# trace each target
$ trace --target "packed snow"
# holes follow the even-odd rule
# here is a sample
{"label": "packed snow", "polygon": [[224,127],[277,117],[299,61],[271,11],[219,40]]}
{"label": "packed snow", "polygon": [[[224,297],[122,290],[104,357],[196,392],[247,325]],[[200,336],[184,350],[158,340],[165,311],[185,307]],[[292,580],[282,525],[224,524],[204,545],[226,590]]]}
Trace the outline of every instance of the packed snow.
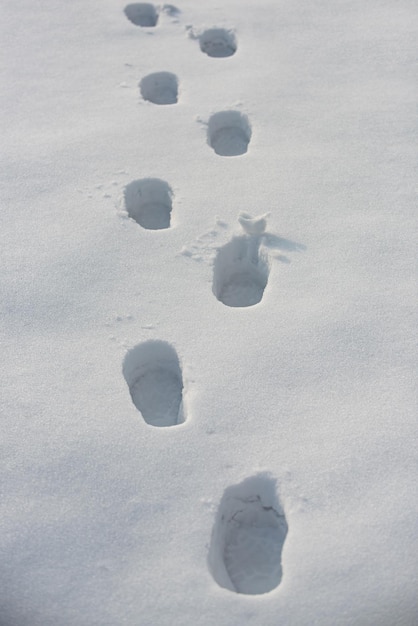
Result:
{"label": "packed snow", "polygon": [[275,0],[177,0],[175,5],[84,0],[35,2],[5,0],[2,9],[2,186],[1,239],[2,399],[1,595],[0,626],[416,626],[418,622],[418,482],[416,318],[416,198],[418,9],[412,0],[279,1]]}

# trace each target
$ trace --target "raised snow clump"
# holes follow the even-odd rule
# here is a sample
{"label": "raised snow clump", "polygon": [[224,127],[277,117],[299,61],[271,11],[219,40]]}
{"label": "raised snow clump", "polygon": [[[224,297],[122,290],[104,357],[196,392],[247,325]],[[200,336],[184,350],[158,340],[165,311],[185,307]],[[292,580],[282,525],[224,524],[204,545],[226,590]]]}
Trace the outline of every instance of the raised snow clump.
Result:
{"label": "raised snow clump", "polygon": [[134,3],[126,6],[124,10],[126,17],[134,24],[138,26],[145,27],[155,27],[158,21],[158,13],[154,5],[147,3]]}
{"label": "raised snow clump", "polygon": [[155,230],[166,229],[170,227],[173,195],[170,186],[163,180],[151,178],[137,180],[132,182],[125,188],[124,197],[126,210],[129,216],[145,229]]}
{"label": "raised snow clump", "polygon": [[248,147],[251,137],[251,128],[247,117],[236,111],[223,111],[215,114],[209,119],[208,128],[208,143],[214,149],[215,153],[221,156],[234,156],[241,155],[247,152]]}
{"label": "raised snow clump", "polygon": [[237,485],[231,486],[226,489],[220,503],[212,534],[208,557],[209,568],[216,582],[222,587],[238,593],[255,595],[266,593],[274,589],[280,584],[282,577],[282,551],[288,530],[286,518],[276,492],[276,484],[270,474],[260,474],[249,478]]}
{"label": "raised snow clump", "polygon": [[178,99],[178,80],[176,76],[169,72],[157,72],[146,76],[141,81],[139,86],[142,97],[146,100],[159,105],[168,105],[177,103]]}
{"label": "raised snow clump", "polygon": [[147,423],[153,426],[160,427],[173,426],[184,422],[183,405],[182,399],[183,387],[182,373],[177,353],[171,345],[165,342],[156,340],[151,340],[138,345],[129,351],[125,358],[123,365],[123,373],[128,386],[133,403]]}
{"label": "raised snow clump", "polygon": [[204,31],[199,37],[200,50],[211,57],[218,58],[222,58],[231,56],[236,52],[237,46],[234,34],[230,31],[219,28],[215,28]]}

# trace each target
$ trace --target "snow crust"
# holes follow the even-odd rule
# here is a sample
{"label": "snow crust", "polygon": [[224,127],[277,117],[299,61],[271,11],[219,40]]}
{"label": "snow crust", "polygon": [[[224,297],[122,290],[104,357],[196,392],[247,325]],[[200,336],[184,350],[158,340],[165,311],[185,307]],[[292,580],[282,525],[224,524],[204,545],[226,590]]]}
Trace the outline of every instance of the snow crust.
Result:
{"label": "snow crust", "polygon": [[[263,626],[415,626],[418,621],[418,495],[416,367],[416,101],[417,6],[412,0],[330,1],[183,0],[140,10],[117,0],[5,1],[2,8],[2,210],[0,214],[1,346],[1,421],[0,622],[2,626],[232,626],[252,624]],[[245,558],[259,541],[276,556],[269,583],[255,589]],[[219,523],[237,490],[244,489],[246,506],[239,535]],[[285,521],[288,532],[258,530],[267,524],[258,507],[266,496]],[[240,250],[245,249],[244,282],[231,282]],[[155,83],[144,78],[164,75],[163,102],[155,102]],[[236,585],[223,584],[217,573],[222,562]],[[248,284],[255,275],[260,299],[251,301]],[[232,111],[239,124],[212,126]],[[236,304],[222,301],[228,283]],[[132,376],[135,368],[145,367],[147,380]],[[264,228],[251,221],[270,212]],[[165,416],[157,429],[153,421],[160,410]],[[260,568],[269,563],[260,552]]]}

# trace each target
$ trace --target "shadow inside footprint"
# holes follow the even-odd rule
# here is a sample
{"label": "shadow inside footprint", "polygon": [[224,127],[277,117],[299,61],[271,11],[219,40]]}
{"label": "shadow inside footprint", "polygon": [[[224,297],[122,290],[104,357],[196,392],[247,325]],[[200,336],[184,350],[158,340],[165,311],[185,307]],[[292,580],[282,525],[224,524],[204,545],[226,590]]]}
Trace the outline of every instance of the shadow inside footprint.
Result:
{"label": "shadow inside footprint", "polygon": [[173,347],[164,341],[151,340],[138,345],[129,351],[125,358],[123,365],[123,373],[128,386],[132,400],[135,406],[141,413],[143,418],[148,424],[159,427],[166,427],[176,425],[185,421],[183,413],[182,396],[183,385],[182,374],[177,354]]}
{"label": "shadow inside footprint", "polygon": [[178,80],[175,75],[169,72],[157,72],[146,76],[141,80],[139,85],[141,94],[144,99],[158,105],[168,105],[177,103],[178,99]]}
{"label": "shadow inside footprint", "polygon": [[214,262],[213,285],[213,292],[217,299],[228,307],[248,307],[261,302],[268,279],[270,269],[268,257],[265,251],[260,248],[261,236],[245,235],[234,238],[219,250]]}
{"label": "shadow inside footprint", "polygon": [[234,34],[227,30],[219,28],[214,28],[206,31],[199,36],[200,50],[212,58],[223,58],[231,56],[235,53],[237,48],[236,41]]}
{"label": "shadow inside footprint", "polygon": [[124,192],[125,207],[128,215],[144,228],[154,230],[166,229],[170,227],[172,206],[172,190],[166,182],[159,179],[149,178],[135,181],[127,185]]}
{"label": "shadow inside footprint", "polygon": [[126,17],[134,24],[138,26],[145,27],[155,27],[158,21],[158,13],[154,5],[147,3],[133,3],[126,6],[124,10]]}
{"label": "shadow inside footprint", "polygon": [[220,503],[211,539],[208,557],[209,568],[216,582],[222,587],[238,593],[255,595],[269,592],[280,584],[282,577],[281,555],[288,529],[284,511],[277,497],[275,481],[269,474],[260,474],[226,489]]}
{"label": "shadow inside footprint", "polygon": [[223,111],[212,115],[208,124],[208,143],[219,156],[237,156],[247,153],[249,143],[251,138],[251,128],[247,117],[236,111]]}

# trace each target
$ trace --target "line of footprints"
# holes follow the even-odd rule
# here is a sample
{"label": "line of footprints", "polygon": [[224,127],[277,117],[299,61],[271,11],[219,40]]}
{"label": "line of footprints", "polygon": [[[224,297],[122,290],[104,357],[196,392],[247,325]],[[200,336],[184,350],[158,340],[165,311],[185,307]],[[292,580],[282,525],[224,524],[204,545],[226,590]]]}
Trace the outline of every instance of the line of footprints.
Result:
{"label": "line of footprints", "polygon": [[[209,547],[208,564],[215,581],[222,587],[242,594],[263,594],[277,587],[282,579],[281,555],[288,529],[285,514],[277,494],[276,481],[269,473],[263,473],[248,478],[239,484],[226,489],[220,503]],[[175,349],[167,342],[155,340],[141,343],[128,352],[123,363],[123,372],[133,403],[148,424],[158,427],[169,427],[183,423],[186,417],[183,405],[183,385],[181,365]],[[229,307],[248,307],[260,303],[267,283],[270,269],[266,241],[272,243],[275,237],[266,233],[266,215],[255,218],[243,213],[238,217],[245,234],[235,237],[218,251],[214,264],[213,293],[220,302]],[[155,178],[132,181],[125,189],[124,200],[127,214],[144,229],[157,230],[170,228],[173,194],[168,182]],[[236,111],[225,111],[214,114],[208,121],[208,143],[219,156],[230,157],[246,153],[251,137],[251,127],[246,116]],[[178,79],[173,73],[157,72],[142,78],[139,87],[143,98],[157,105],[172,105],[178,101]],[[230,31],[219,28],[212,28],[197,36],[201,51],[211,57],[224,58],[232,56],[237,50],[236,36]],[[171,5],[165,5],[160,9],[149,3],[134,3],[125,7],[125,16],[136,26],[147,29],[157,27],[161,11],[175,17],[180,11]],[[298,244],[275,238],[290,249],[298,249]]]}

